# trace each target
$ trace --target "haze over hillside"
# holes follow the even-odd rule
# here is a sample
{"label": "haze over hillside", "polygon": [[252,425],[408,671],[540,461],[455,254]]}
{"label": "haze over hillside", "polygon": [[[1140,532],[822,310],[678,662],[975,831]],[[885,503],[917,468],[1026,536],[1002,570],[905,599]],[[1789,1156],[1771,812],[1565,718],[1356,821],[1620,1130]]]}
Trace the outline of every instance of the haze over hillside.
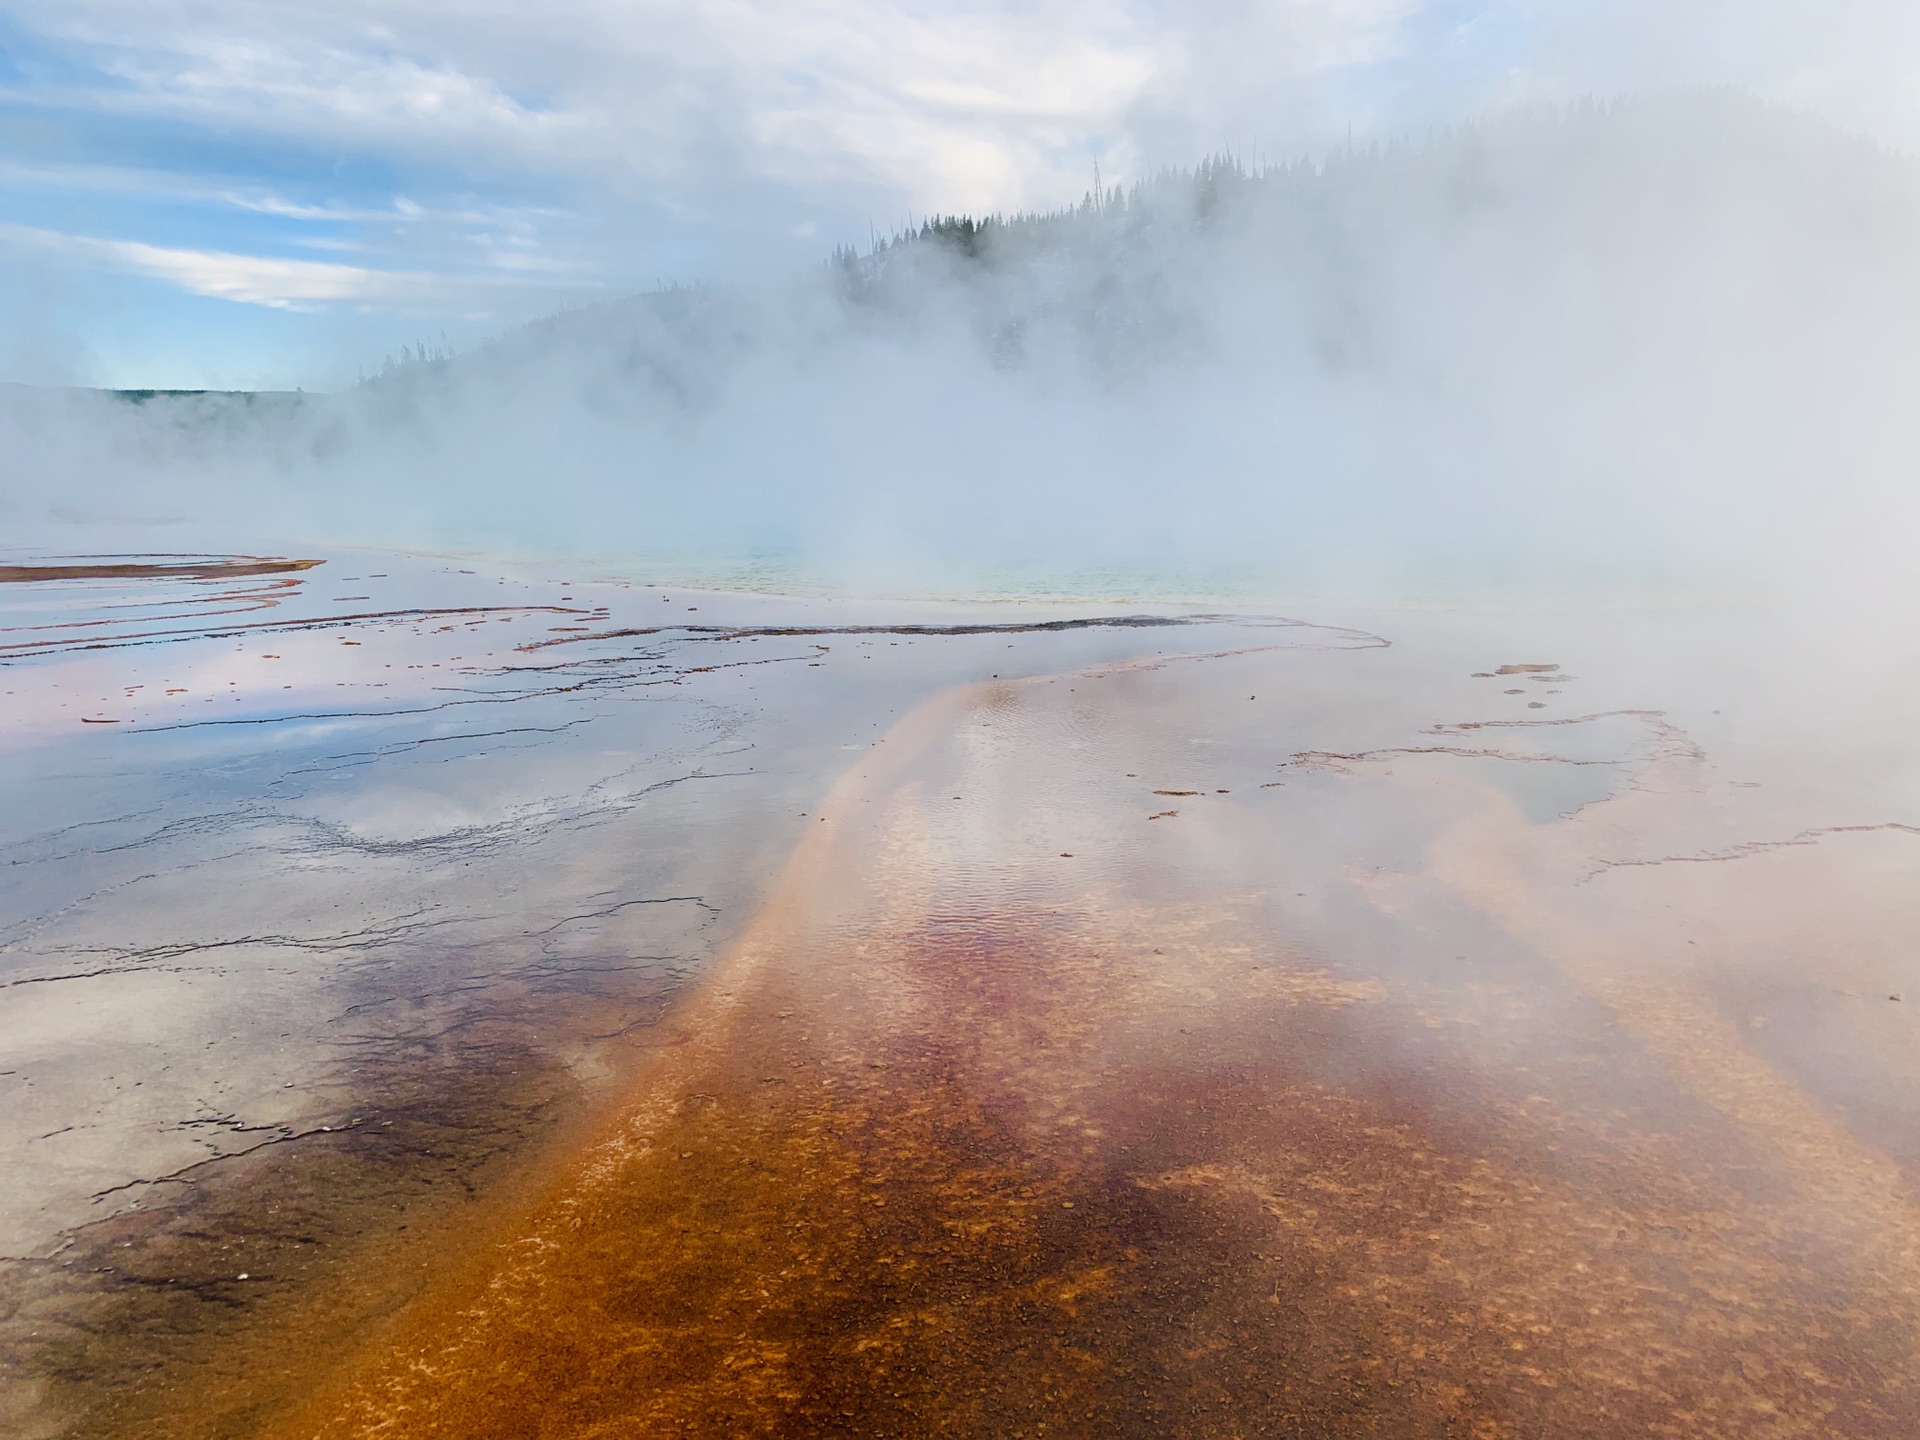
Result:
{"label": "haze over hillside", "polygon": [[1920,358],[1920,173],[1913,164],[1807,117],[1718,91],[1533,112],[1386,147],[1253,172],[1230,158],[1113,189],[1052,216],[943,221],[779,283],[667,291],[552,317],[457,358],[411,361],[343,395],[250,402],[14,392],[3,402],[10,467],[0,491],[8,532],[65,549],[100,549],[134,522],[162,521],[190,545],[345,543],[678,560],[721,570],[759,562],[835,587],[923,590],[1001,583],[1136,586],[1153,574],[1201,588],[1219,576],[1276,593],[1468,594],[1491,584],[1669,591],[1850,586],[1905,597],[1900,556],[1920,442],[1909,399]]}

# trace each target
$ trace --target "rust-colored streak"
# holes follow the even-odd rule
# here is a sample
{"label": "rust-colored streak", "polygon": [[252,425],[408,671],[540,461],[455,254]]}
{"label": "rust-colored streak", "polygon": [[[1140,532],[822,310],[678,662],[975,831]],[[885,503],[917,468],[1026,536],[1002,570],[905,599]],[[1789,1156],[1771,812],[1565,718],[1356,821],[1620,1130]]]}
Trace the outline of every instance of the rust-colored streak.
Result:
{"label": "rust-colored streak", "polygon": [[[616,1129],[556,1176],[539,1200],[480,1235],[398,1329],[274,1435],[311,1440],[702,1436],[1548,1436],[1905,1437],[1920,1432],[1915,1306],[1820,1245],[1821,1211],[1757,1179],[1775,1160],[1726,1132],[1686,1066],[1646,1078],[1659,1059],[1591,1003],[1557,1002],[1548,1049],[1526,1049],[1530,1028],[1463,1046],[1437,1014],[1385,979],[1325,970],[1252,925],[1227,896],[1149,899],[1126,886],[1062,877],[1018,903],[981,891],[931,798],[958,791],[949,701],[843,786],[731,966],[680,1016],[680,1039],[646,1078]],[[1009,725],[1034,695],[1001,685],[968,700]],[[1036,783],[1014,763],[998,776],[1010,794]],[[1541,998],[1565,982],[1549,963],[1533,981]]]}
{"label": "rust-colored streak", "polygon": [[[180,1389],[156,1434],[312,1440],[598,1440],[665,1436],[1264,1437],[1904,1440],[1920,1432],[1920,1321],[1912,1208],[1899,1184],[1690,1008],[1688,995],[1616,982],[1599,960],[1562,952],[1484,836],[1441,878],[1535,940],[1496,970],[1411,968],[1394,957],[1454,920],[1431,899],[1380,950],[1320,957],[1277,934],[1254,902],[1163,863],[1146,880],[1083,835],[1070,867],[1034,818],[1052,793],[1085,794],[1049,729],[1074,702],[1036,682],[958,692],[911,715],[834,793],[731,959],[670,1017],[662,1046],[603,1132],[486,1219],[443,1231],[425,1291],[322,1384],[301,1371],[302,1403],[271,1421]],[[1387,926],[1416,896],[1373,867],[1354,885]],[[1154,828],[1154,845],[1189,844],[1196,825]]]}
{"label": "rust-colored streak", "polygon": [[22,564],[0,564],[0,583],[29,583],[51,581],[108,579],[171,579],[194,580],[221,579],[290,573],[312,569],[326,562],[318,559],[291,559],[276,557],[193,557],[137,561],[106,558]]}

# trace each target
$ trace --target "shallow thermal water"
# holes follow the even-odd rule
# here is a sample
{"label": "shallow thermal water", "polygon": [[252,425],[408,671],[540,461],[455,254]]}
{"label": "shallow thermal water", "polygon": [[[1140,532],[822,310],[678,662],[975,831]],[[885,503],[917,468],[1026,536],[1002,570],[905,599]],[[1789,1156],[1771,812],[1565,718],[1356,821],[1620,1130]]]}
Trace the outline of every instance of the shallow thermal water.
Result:
{"label": "shallow thermal water", "polygon": [[796,602],[469,576],[349,559],[356,584],[278,592],[286,627],[12,663],[6,991],[10,1400],[21,1433],[337,1436],[876,1435],[1908,1436],[1920,1429],[1920,1033],[1920,800],[1895,695],[1843,715],[1755,679],[1784,639],[1730,618],[1377,615],[1325,626],[1185,616],[1181,626],[1082,625],[1097,614]]}

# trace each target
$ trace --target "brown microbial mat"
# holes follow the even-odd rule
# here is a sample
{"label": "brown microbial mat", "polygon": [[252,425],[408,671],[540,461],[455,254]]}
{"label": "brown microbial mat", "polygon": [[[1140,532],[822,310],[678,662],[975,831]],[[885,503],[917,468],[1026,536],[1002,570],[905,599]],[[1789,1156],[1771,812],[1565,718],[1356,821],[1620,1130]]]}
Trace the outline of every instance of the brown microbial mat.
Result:
{"label": "brown microbial mat", "polygon": [[[1920,1053],[1909,995],[1920,1001],[1920,830],[1838,800],[1829,824],[1723,765],[1676,717],[1594,690],[1531,719],[1441,643],[1148,657],[952,687],[899,718],[802,819],[783,865],[717,963],[684,989],[660,988],[643,1045],[587,1100],[522,1049],[501,1048],[469,1101],[505,1132],[558,1119],[517,1168],[471,1203],[420,1207],[405,1238],[354,1222],[357,1250],[145,1378],[134,1374],[89,1412],[89,1433],[126,1436],[417,1437],[891,1436],[1910,1437],[1920,1433]],[[91,1373],[140,1345],[125,1328],[96,1337]],[[241,1263],[244,1204],[211,1225]]]}
{"label": "brown microbial mat", "polygon": [[[1913,855],[1898,830],[1857,834],[1851,858],[1813,843],[1704,866],[1610,865],[1605,846],[1704,783],[1698,751],[1654,716],[1517,723],[1512,742],[1290,759],[1264,792],[1243,753],[1269,732],[1228,707],[1285,661],[1215,660],[1207,680],[1132,667],[959,690],[921,708],[841,782],[732,957],[669,1020],[673,1041],[641,1073],[608,1130],[515,1201],[452,1233],[420,1295],[265,1433],[289,1436],[1022,1435],[1909,1436],[1920,1430],[1920,1230],[1902,1166],[1846,1120],[1843,1078],[1770,1051],[1755,1020],[1779,994],[1788,889],[1802,930],[1827,916],[1911,935]],[[1484,767],[1591,768],[1555,730],[1598,731],[1610,780],[1537,821]],[[1912,1067],[1867,1008],[1825,1019],[1898,1070]],[[203,1434],[181,1394],[166,1433]],[[1180,781],[1177,823],[1146,823]]]}
{"label": "brown microbial mat", "polygon": [[134,557],[102,556],[65,558],[28,563],[0,564],[0,583],[24,583],[71,580],[128,579],[173,579],[202,580],[289,573],[308,570],[322,564],[322,560],[243,556],[223,557]]}

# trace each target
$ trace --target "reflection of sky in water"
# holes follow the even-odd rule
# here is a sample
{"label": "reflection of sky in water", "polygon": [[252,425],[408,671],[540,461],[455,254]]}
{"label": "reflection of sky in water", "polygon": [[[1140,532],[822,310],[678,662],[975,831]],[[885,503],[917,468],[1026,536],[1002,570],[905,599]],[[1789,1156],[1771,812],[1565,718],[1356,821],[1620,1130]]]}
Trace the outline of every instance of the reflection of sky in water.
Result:
{"label": "reflection of sky in water", "polygon": [[335,574],[333,564],[292,575],[72,579],[0,585],[0,647],[9,693],[5,719],[10,735],[58,733],[76,720],[150,728],[170,723],[257,718],[346,700],[390,706],[453,694],[482,675],[508,668],[519,645],[571,631],[596,618],[595,608],[559,598],[561,587],[507,581],[385,558]]}
{"label": "reflection of sky in water", "polygon": [[1607,798],[1612,793],[1618,779],[1615,768],[1600,764],[1577,766],[1511,761],[1479,761],[1475,767],[1486,782],[1504,792],[1530,821],[1545,825]]}
{"label": "reflection of sky in water", "polygon": [[[1366,622],[1381,633],[1234,619],[1159,628],[1034,629],[1084,611],[791,599],[479,573],[453,563],[349,556],[294,575],[0,584],[11,651],[3,653],[7,766],[0,769],[0,1077],[9,1101],[0,1136],[0,1243],[14,1253],[48,1253],[62,1228],[118,1214],[124,1226],[216,1192],[217,1159],[348,1134],[383,1186],[441,1156],[537,1138],[516,1097],[604,1094],[661,1040],[660,1019],[729,947],[805,834],[826,835],[821,799],[929,694],[985,680],[890,804],[915,818],[874,853],[885,936],[923,922],[932,951],[900,959],[902,986],[854,994],[831,1023],[908,1011],[951,980],[927,954],[987,955],[997,1005],[1070,1041],[1107,1014],[1164,1090],[1120,1093],[1096,1077],[1045,1074],[1047,1046],[1008,1051],[1026,1114],[1094,1117],[1118,1136],[1178,1087],[1281,1062],[1320,1087],[1386,1086],[1485,1124],[1477,1096],[1424,1095],[1431,1058],[1529,1094],[1549,1071],[1576,1132],[1597,1074],[1639,1096],[1641,1122],[1712,1128],[1730,1106],[1758,1154],[1786,1153],[1815,1132],[1714,1087],[1738,1072],[1724,1025],[1895,1154],[1920,1101],[1897,1061],[1912,1028],[1890,993],[1912,990],[1913,732],[1845,688],[1759,684],[1784,632],[1712,618],[1403,614]],[[1091,956],[1125,958],[1132,988],[1077,989],[1072,928],[1092,916]],[[1064,947],[1040,991],[1021,992],[1029,936]],[[334,1195],[340,1214],[395,1211],[371,1180]],[[839,936],[861,943],[861,860]],[[1863,1206],[1892,1203],[1851,1157]],[[1629,1070],[1674,1066],[1667,1093]],[[92,1295],[75,1271],[55,1308]],[[1315,1018],[1329,996],[1353,1017]]]}
{"label": "reflection of sky in water", "polygon": [[[0,778],[0,979],[14,1000],[0,1028],[20,1100],[4,1145],[15,1171],[43,1177],[5,1196],[7,1244],[38,1248],[53,1228],[156,1193],[136,1181],[348,1116],[357,1103],[356,1055],[399,1050],[463,1012],[566,989],[592,961],[690,974],[708,961],[833,776],[929,690],[976,676],[1227,643],[1373,643],[1306,627],[999,631],[1011,620],[1058,624],[1062,613],[810,602],[474,573],[454,564],[353,555],[290,575],[101,577],[4,584],[4,743],[17,759]],[[527,1002],[527,1043],[557,1043],[586,1021]],[[906,622],[982,633],[831,633]]]}
{"label": "reflection of sky in water", "polygon": [[[1613,1436],[1670,1428],[1674,1345],[1724,1412],[1767,1417],[1746,1435],[1910,1434],[1914,1399],[1854,1363],[1862,1343],[1907,1362],[1920,1354],[1911,1200],[1877,1140],[1915,1125],[1911,1010],[1885,996],[1914,982],[1920,850],[1902,822],[1825,832],[1859,802],[1831,783],[1816,803],[1732,777],[1788,768],[1737,742],[1706,751],[1588,636],[1568,633],[1550,703],[1485,667],[1549,653],[1488,626],[1408,616],[1395,645],[1111,659],[948,691],[849,768],[735,960],[680,1013],[693,1041],[632,1104],[638,1134],[559,1171],[560,1203],[531,1209],[472,1296],[369,1360],[353,1433],[490,1433],[567,1401],[651,1429],[668,1403],[692,1431],[723,1433],[763,1380],[734,1355],[778,1353],[783,1402],[830,1394],[848,1429],[925,1434],[983,1391],[1001,1406],[970,1433],[1013,1433],[1072,1407],[1094,1433],[1158,1433],[1156,1415],[1219,1412],[1250,1434],[1361,1416],[1380,1434],[1445,1433],[1471,1380],[1475,1429],[1530,1415],[1541,1433]],[[604,1381],[578,1369],[612,1312],[647,1342]],[[1737,695],[1709,683],[1675,692],[1684,707]],[[1356,1354],[1389,1370],[1328,1386]],[[1808,988],[1851,992],[1846,1007],[1809,1004]]]}

